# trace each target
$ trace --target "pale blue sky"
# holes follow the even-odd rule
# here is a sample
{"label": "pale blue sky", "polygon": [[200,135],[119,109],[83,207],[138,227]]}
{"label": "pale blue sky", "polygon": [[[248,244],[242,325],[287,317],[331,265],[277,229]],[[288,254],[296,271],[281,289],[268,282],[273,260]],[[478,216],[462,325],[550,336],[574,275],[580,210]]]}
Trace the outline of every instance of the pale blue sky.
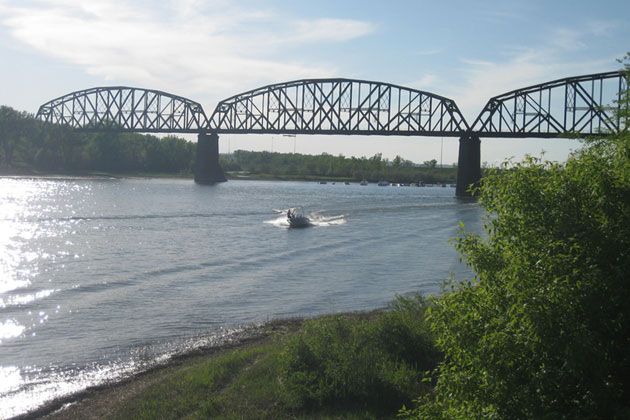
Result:
{"label": "pale blue sky", "polygon": [[[126,85],[163,90],[201,102],[209,114],[220,99],[267,84],[303,78],[342,77],[388,82],[424,90],[454,99],[470,124],[490,97],[514,89],[559,78],[618,69],[620,65],[615,60],[630,50],[630,2],[626,0],[592,1],[338,1],[117,0],[0,0],[0,103],[31,112],[50,99],[93,86]],[[441,138],[299,136],[295,139],[297,152],[369,156],[379,152],[390,159],[398,155],[419,162],[440,157]],[[543,148],[550,159],[563,160],[576,142],[561,140],[482,140],[482,160],[491,163],[513,156],[519,159],[526,153],[538,155]],[[221,152],[235,149],[293,151],[294,139],[280,136],[221,136]],[[457,139],[443,139],[443,162],[451,163],[457,160]]]}

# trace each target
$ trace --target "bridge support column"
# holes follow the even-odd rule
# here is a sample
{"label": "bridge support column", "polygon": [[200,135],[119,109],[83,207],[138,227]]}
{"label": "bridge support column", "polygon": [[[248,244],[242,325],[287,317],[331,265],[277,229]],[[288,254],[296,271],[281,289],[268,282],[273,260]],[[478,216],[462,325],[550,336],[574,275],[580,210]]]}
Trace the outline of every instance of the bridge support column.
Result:
{"label": "bridge support column", "polygon": [[219,164],[219,157],[218,142],[219,136],[213,132],[211,133],[201,133],[198,135],[195,170],[194,181],[199,184],[213,184],[219,182],[223,182],[227,181],[223,171]]}
{"label": "bridge support column", "polygon": [[471,197],[471,194],[468,190],[472,184],[478,185],[481,178],[480,138],[477,136],[466,134],[459,139],[459,149],[457,174],[456,193],[456,197]]}

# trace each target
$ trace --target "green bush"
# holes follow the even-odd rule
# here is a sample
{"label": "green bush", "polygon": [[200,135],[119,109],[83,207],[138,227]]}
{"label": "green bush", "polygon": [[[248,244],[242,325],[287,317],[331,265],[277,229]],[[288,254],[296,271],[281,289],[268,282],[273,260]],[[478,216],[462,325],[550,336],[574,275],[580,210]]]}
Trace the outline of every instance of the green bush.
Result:
{"label": "green bush", "polygon": [[375,345],[384,350],[390,359],[404,362],[420,372],[432,370],[442,358],[441,354],[437,351],[429,325],[426,321],[426,313],[429,305],[422,295],[416,293],[407,297],[398,296],[389,306],[389,310],[383,314],[379,321],[373,325]]}
{"label": "green bush", "polygon": [[456,283],[433,303],[429,316],[436,342],[446,356],[440,365],[435,397],[422,398],[417,409],[406,412],[409,417],[426,419],[630,419],[630,191],[630,137],[626,131],[617,138],[590,142],[563,165],[530,158],[512,168],[492,172],[483,182],[479,200],[489,216],[486,222],[486,237],[460,232],[456,245],[475,273],[475,281]]}
{"label": "green bush", "polygon": [[288,342],[282,357],[282,380],[296,406],[309,408],[328,405],[358,404],[384,411],[394,411],[417,395],[424,387],[422,380],[424,371],[434,368],[438,356],[424,322],[426,307],[425,300],[419,295],[407,298],[399,297],[388,312],[381,314],[376,322],[336,316],[305,322],[304,332]]}

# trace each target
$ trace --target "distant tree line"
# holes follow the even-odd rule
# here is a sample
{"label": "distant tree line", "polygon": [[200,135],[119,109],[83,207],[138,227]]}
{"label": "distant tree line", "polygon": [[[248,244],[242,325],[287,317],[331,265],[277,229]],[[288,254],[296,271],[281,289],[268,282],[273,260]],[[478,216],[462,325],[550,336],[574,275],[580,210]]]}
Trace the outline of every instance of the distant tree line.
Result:
{"label": "distant tree line", "polygon": [[371,182],[386,180],[392,182],[422,182],[426,183],[447,182],[455,183],[456,173],[456,168],[438,168],[436,160],[427,161],[422,165],[418,165],[399,156],[392,160],[384,159],[380,153],[369,158],[345,157],[343,155],[335,156],[325,153],[318,155],[307,155],[288,153],[257,152],[238,150],[231,156],[221,160],[223,168],[228,171],[244,171],[254,174],[265,174],[280,177],[302,178],[306,179],[310,177],[333,178],[340,178],[358,181],[365,179]]}
{"label": "distant tree line", "polygon": [[140,172],[182,174],[192,174],[195,157],[196,145],[182,138],[171,136],[160,138],[155,136],[132,133],[102,132],[80,132],[64,126],[45,123],[24,112],[19,112],[7,106],[0,106],[0,169],[4,172],[57,172],[64,173],[98,171],[136,173]]}
{"label": "distant tree line", "polygon": [[[42,122],[29,113],[17,111],[8,106],[0,106],[0,171],[6,173],[70,173],[99,172],[122,173],[155,173],[193,175],[196,156],[196,143],[174,136],[160,137],[135,133],[103,132],[81,132],[65,126]],[[228,156],[221,156],[220,165],[228,172],[244,171],[256,176],[265,176],[287,179],[335,178],[359,181],[363,179],[373,182],[384,180],[394,182],[455,183],[456,168],[438,168],[436,160],[427,161],[419,165],[398,156],[392,160],[384,159],[380,153],[368,158],[336,156],[325,153],[318,155],[260,152],[239,150]]]}

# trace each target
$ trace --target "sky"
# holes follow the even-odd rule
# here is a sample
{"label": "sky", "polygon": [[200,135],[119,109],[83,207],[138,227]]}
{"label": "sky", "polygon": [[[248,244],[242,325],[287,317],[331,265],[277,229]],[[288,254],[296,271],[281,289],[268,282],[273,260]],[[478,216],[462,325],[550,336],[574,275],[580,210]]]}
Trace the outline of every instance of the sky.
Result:
{"label": "sky", "polygon": [[[490,97],[522,87],[566,77],[621,69],[617,60],[630,51],[630,0],[583,0],[424,1],[320,0],[315,1],[195,0],[0,0],[0,104],[33,113],[45,102],[71,92],[99,86],[129,86],[160,90],[201,102],[208,116],[221,99],[268,84],[307,78],[337,77],[386,82],[433,93],[455,100],[470,125]],[[220,152],[225,153],[240,149],[368,157],[378,153],[391,160],[397,155],[418,163],[433,159],[448,165],[457,161],[458,139],[433,137],[320,136],[220,135]],[[580,144],[576,140],[544,139],[482,139],[482,161],[493,166],[509,158],[522,159],[527,154],[562,161]]]}

